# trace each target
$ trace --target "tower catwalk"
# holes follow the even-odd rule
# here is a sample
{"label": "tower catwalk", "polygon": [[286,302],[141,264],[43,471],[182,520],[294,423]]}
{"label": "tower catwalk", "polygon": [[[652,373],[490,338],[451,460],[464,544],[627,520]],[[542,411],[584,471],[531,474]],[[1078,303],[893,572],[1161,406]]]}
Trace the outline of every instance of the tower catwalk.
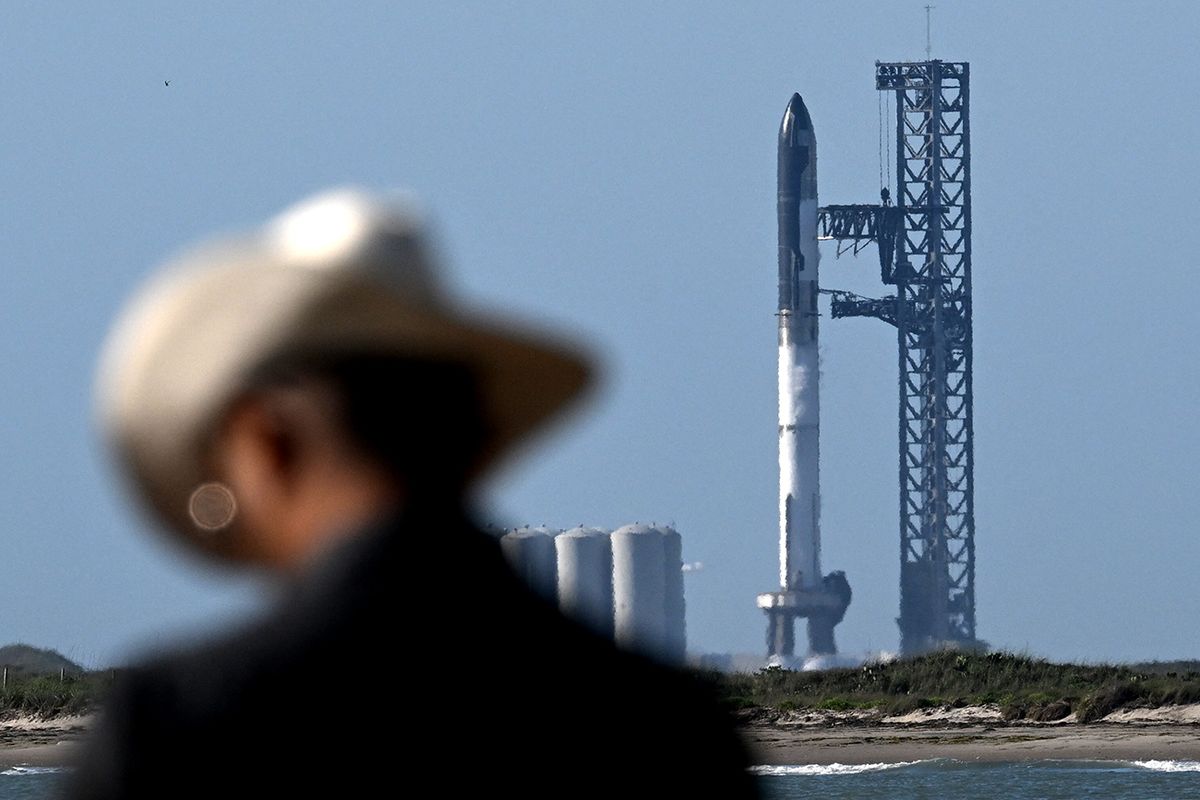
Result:
{"label": "tower catwalk", "polygon": [[758,595],[758,604],[768,616],[768,657],[785,666],[794,666],[794,619],[808,618],[809,654],[836,654],[834,628],[841,620],[850,599],[849,586],[841,572],[822,577],[820,561],[818,298],[817,197],[816,143],[811,120],[800,95],[794,94],[786,109],[780,127],[778,146],[778,329],[779,541],[780,591]]}
{"label": "tower catwalk", "polygon": [[896,104],[896,204],[873,205],[831,206],[820,210],[820,237],[853,243],[855,251],[868,240],[878,243],[883,282],[896,286],[896,294],[876,301],[845,292],[832,292],[832,317],[872,316],[896,326],[899,348],[900,612],[901,649],[906,655],[945,646],[970,646],[976,642],[973,477],[969,64],[933,61],[876,64],[876,90],[894,93]]}

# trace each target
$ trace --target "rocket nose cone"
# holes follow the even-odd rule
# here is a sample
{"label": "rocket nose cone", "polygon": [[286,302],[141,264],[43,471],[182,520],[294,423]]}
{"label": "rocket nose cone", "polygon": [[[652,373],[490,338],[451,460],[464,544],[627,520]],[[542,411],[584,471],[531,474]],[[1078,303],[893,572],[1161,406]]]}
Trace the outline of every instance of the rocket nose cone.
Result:
{"label": "rocket nose cone", "polygon": [[805,104],[800,94],[794,93],[788,105],[786,113],[794,117],[796,129],[806,131],[811,129],[811,119]]}
{"label": "rocket nose cone", "polygon": [[811,131],[812,127],[809,114],[802,98],[798,93],[794,93],[785,110],[780,129],[780,140],[789,144],[793,144],[798,134],[803,134]]}

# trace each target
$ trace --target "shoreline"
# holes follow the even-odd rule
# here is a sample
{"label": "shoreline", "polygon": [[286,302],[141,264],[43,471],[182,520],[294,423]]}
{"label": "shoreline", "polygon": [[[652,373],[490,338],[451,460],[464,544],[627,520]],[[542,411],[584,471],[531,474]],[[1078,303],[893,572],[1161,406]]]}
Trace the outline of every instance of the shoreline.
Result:
{"label": "shoreline", "polygon": [[1119,711],[1094,723],[1080,724],[1070,717],[1055,722],[1003,721],[997,708],[979,707],[960,709],[929,709],[898,717],[884,717],[876,713],[859,711],[841,712],[805,711],[742,715],[740,729],[755,764],[767,766],[894,763],[940,759],[987,763],[1059,760],[1130,762],[1159,760],[1200,761],[1200,705]]}
{"label": "shoreline", "polygon": [[29,717],[14,717],[0,720],[0,771],[22,766],[39,767],[67,767],[73,764],[79,750],[81,740],[92,726],[94,718],[90,715],[45,718]]}
{"label": "shoreline", "polygon": [[[1200,704],[1162,708],[1118,711],[1097,722],[1080,724],[1070,717],[1056,722],[1003,721],[996,708],[928,709],[897,717],[886,717],[869,711],[804,711],[743,713],[739,728],[756,765],[770,766],[897,763],[940,759],[985,763],[1063,760],[1129,762],[1160,760],[1200,762]],[[72,764],[94,720],[92,716],[42,719],[25,717],[0,720],[0,771],[20,766],[63,767]]]}

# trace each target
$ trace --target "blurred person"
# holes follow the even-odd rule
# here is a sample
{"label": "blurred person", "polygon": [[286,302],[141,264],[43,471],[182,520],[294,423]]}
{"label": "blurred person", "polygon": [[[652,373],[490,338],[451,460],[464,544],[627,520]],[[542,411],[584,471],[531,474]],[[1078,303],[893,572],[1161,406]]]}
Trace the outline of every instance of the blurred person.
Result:
{"label": "blurred person", "polygon": [[141,291],[115,327],[102,360],[98,396],[99,422],[133,491],[174,539],[221,561],[278,575],[282,594],[269,611],[239,629],[132,669],[120,680],[66,790],[71,798],[264,796],[325,797],[419,787],[422,794],[546,796],[755,795],[744,751],[728,718],[698,680],[628,653],[572,624],[535,596],[507,569],[495,540],[477,528],[470,511],[471,490],[490,467],[575,402],[589,381],[590,366],[576,347],[461,306],[446,292],[420,216],[409,204],[344,189],[307,200],[251,234],[206,245],[168,266]]}

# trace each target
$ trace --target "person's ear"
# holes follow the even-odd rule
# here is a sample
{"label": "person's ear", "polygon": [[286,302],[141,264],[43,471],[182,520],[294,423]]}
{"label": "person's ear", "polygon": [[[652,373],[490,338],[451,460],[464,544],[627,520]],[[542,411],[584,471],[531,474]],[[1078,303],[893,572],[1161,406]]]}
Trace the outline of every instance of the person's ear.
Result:
{"label": "person's ear", "polygon": [[295,411],[285,399],[273,393],[265,393],[250,405],[247,423],[264,468],[269,469],[290,493],[294,488],[303,455],[300,438],[302,421],[298,419]]}
{"label": "person's ear", "polygon": [[256,394],[239,400],[228,412],[221,427],[216,455],[217,469],[223,480],[230,485],[244,510],[253,516],[255,506],[273,503],[289,495],[294,488],[298,447],[294,432],[290,431],[283,411],[264,394]]}

